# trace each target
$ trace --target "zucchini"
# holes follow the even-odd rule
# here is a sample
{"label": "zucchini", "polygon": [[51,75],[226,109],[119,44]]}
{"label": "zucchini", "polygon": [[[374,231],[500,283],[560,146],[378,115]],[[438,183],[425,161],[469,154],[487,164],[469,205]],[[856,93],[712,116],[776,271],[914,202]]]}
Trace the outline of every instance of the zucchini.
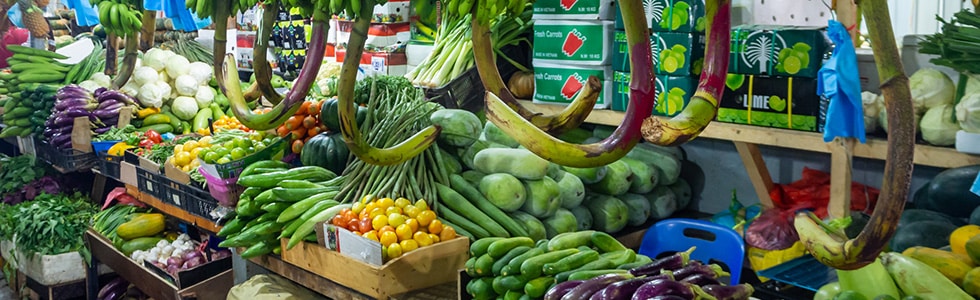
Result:
{"label": "zucchini", "polygon": [[565,249],[546,253],[528,259],[521,264],[520,269],[521,274],[531,277],[536,277],[542,275],[544,264],[555,262],[565,257],[578,253],[579,249]]}
{"label": "zucchini", "polygon": [[290,202],[296,202],[318,194],[330,192],[339,192],[339,187],[330,187],[308,188],[288,188],[276,187],[269,190],[281,201]]}
{"label": "zucchini", "polygon": [[274,188],[281,180],[288,180],[292,179],[296,180],[323,181],[335,178],[336,174],[324,168],[312,166],[305,166],[282,171],[260,174],[252,174],[239,177],[238,184],[247,187]]}

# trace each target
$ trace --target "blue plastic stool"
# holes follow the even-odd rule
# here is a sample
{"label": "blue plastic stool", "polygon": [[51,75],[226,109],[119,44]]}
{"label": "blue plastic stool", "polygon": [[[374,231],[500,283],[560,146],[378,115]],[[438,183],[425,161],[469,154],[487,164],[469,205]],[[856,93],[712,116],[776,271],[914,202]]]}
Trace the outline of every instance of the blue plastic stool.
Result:
{"label": "blue plastic stool", "polygon": [[692,219],[675,218],[662,220],[647,230],[642,240],[638,253],[654,258],[663,253],[686,251],[692,246],[697,247],[689,258],[708,263],[714,260],[725,264],[730,274],[730,283],[738,284],[745,256],[745,248],[743,240],[734,230],[711,222]]}

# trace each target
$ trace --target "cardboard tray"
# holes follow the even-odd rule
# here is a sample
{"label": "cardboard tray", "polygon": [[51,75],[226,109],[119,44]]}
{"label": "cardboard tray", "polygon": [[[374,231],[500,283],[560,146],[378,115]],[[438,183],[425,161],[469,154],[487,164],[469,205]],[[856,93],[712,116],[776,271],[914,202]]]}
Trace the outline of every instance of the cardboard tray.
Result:
{"label": "cardboard tray", "polygon": [[224,299],[233,284],[233,271],[229,269],[195,284],[185,284],[185,287],[179,287],[167,279],[153,272],[129,258],[119,251],[107,240],[96,232],[89,230],[84,236],[85,242],[91,251],[93,258],[105,264],[121,276],[126,278],[146,294],[154,299],[160,300],[197,299]]}
{"label": "cardboard tray", "polygon": [[381,266],[375,266],[327,249],[322,245],[304,242],[290,250],[286,250],[287,239],[282,240],[282,260],[286,262],[369,296],[379,299],[388,299],[392,296],[456,281],[458,274],[458,270],[464,267],[464,263],[468,259],[469,240],[463,236],[452,240],[439,243],[413,251],[390,261]]}

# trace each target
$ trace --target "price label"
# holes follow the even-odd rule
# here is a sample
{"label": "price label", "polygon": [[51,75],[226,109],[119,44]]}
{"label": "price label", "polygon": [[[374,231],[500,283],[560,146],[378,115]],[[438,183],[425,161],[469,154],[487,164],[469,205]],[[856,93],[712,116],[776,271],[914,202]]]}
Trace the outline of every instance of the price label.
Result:
{"label": "price label", "polygon": [[386,74],[387,72],[386,59],[382,57],[373,56],[371,60],[372,68],[374,72]]}

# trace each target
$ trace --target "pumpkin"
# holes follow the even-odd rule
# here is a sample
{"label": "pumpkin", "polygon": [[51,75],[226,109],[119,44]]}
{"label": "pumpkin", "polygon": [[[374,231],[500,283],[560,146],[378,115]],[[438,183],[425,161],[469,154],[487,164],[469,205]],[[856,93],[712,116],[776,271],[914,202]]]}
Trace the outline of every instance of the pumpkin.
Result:
{"label": "pumpkin", "polygon": [[530,99],[534,95],[535,88],[534,73],[519,71],[512,74],[508,82],[507,86],[515,98],[522,99]]}
{"label": "pumpkin", "polygon": [[343,139],[342,134],[338,133],[321,133],[308,140],[303,147],[300,157],[301,163],[306,166],[319,166],[327,169],[337,174],[342,174],[347,164],[349,156],[349,151],[346,144]]}
{"label": "pumpkin", "polygon": [[[320,109],[320,119],[322,124],[330,131],[335,132],[339,132],[340,128],[339,103],[336,98],[325,100]],[[362,106],[357,106],[355,118],[358,125],[362,124],[367,114],[367,109]]]}

